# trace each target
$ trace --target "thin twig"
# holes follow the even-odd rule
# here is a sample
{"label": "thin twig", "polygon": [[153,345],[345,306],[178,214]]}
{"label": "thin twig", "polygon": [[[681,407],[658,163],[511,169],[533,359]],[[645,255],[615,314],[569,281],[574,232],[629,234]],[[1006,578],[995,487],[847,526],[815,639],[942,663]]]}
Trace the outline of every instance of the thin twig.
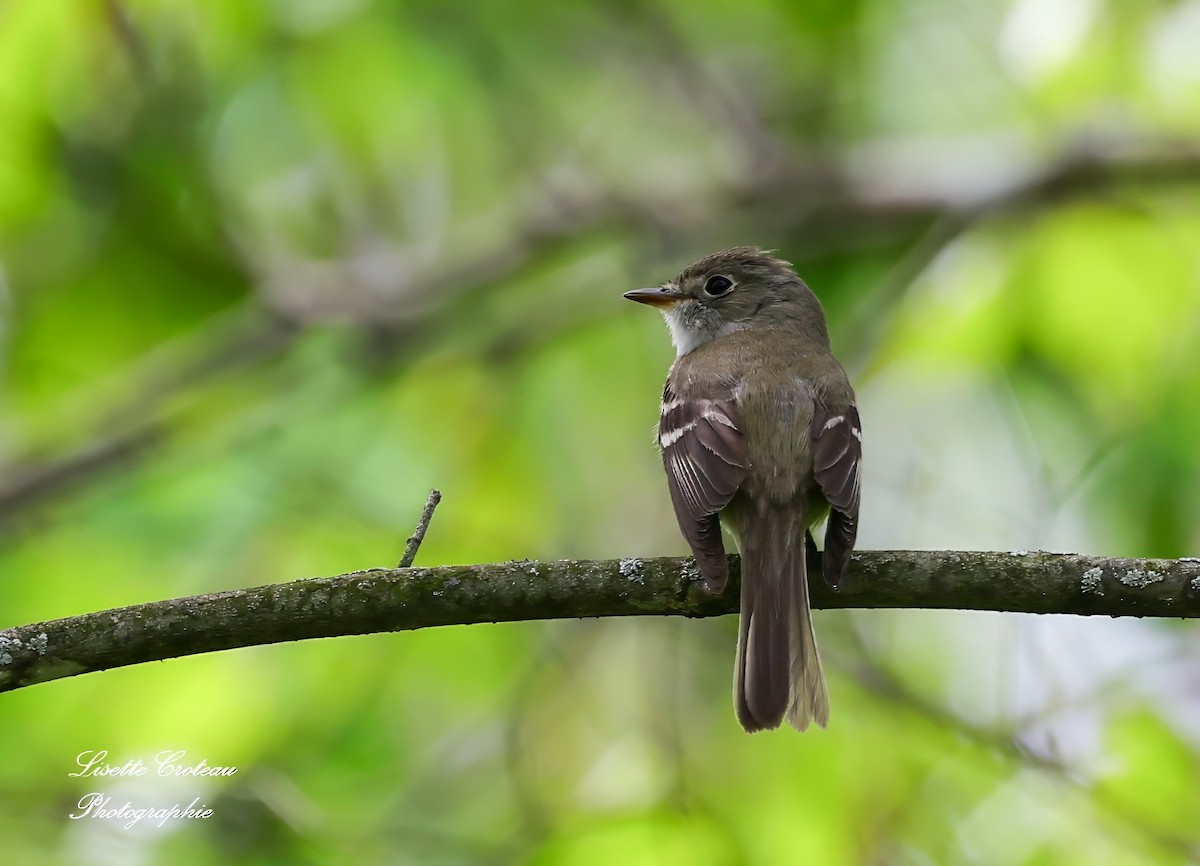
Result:
{"label": "thin twig", "polygon": [[138,29],[128,11],[118,0],[105,0],[104,7],[108,22],[115,36],[128,56],[130,64],[143,86],[149,85],[151,78],[151,66],[144,39]]}
{"label": "thin twig", "polygon": [[851,311],[841,328],[840,355],[848,360],[848,366],[853,369],[863,367],[869,360],[869,355],[877,349],[884,324],[894,321],[896,307],[900,306],[908,292],[939,255],[969,227],[969,221],[958,214],[946,213],[936,218],[930,226],[906,251],[893,266],[877,287],[866,295]]}
{"label": "thin twig", "polygon": [[407,539],[406,548],[396,568],[410,568],[416,556],[434,512],[441,499],[441,492],[436,489],[431,489],[427,500],[413,535]]}

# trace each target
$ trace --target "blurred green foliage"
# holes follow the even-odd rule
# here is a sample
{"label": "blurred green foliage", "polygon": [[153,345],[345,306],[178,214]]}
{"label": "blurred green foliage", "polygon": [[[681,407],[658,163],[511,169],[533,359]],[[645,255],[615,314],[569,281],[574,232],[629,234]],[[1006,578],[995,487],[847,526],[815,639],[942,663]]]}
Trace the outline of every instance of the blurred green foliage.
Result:
{"label": "blurred green foliage", "polygon": [[[736,242],[778,248],[820,294],[860,395],[868,448],[862,547],[1039,548],[1150,556],[1196,555],[1200,544],[1200,15],[1196,1],[726,2],[518,3],[192,0],[15,0],[0,5],[0,623],[14,625],[149,600],[393,564],[431,486],[446,494],[419,556],[423,564],[682,553],[650,434],[670,345],[655,318],[620,302],[621,290],[664,280],[690,260]],[[733,622],[571,622],[461,627],[256,648],[92,675],[0,695],[0,828],[10,860],[26,864],[528,863],[547,864],[1174,864],[1200,859],[1200,666],[1195,629],[1163,623],[870,611],[816,614],[832,684],[834,722],[826,733],[743,736],[728,705]],[[223,780],[72,779],[76,755],[107,748],[116,763],[176,748],[239,772]],[[156,827],[68,817],[91,789],[158,808],[200,797],[214,817]]]}

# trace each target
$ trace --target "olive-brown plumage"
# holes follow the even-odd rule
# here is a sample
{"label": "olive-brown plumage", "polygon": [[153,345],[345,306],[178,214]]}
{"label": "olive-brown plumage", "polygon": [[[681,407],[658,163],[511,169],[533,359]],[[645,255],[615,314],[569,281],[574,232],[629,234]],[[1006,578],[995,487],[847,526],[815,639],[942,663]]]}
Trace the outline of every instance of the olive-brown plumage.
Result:
{"label": "olive-brown plumage", "polygon": [[828,695],[811,625],[806,574],[805,532],[828,514],[822,570],[828,584],[839,585],[856,539],[859,505],[861,434],[854,394],[843,369],[831,353],[824,315],[815,296],[787,263],[753,247],[738,247],[704,258],[661,287],[625,293],[627,298],[656,306],[664,313],[677,353],[664,389],[658,438],[676,517],[710,592],[721,592],[729,577],[721,533],[722,523],[737,539],[742,558],[741,612],[733,697],[738,720],[748,732],[778,727],[784,719],[801,731],[811,722],[824,726],[828,719]]}

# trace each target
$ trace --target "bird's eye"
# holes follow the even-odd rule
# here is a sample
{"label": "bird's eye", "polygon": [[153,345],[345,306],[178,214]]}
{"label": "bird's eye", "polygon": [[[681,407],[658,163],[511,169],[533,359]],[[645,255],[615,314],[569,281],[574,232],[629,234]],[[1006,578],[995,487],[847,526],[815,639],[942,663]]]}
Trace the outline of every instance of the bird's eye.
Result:
{"label": "bird's eye", "polygon": [[704,290],[707,295],[714,297],[720,296],[729,292],[733,287],[733,282],[728,277],[720,275],[716,275],[709,278],[705,285]]}

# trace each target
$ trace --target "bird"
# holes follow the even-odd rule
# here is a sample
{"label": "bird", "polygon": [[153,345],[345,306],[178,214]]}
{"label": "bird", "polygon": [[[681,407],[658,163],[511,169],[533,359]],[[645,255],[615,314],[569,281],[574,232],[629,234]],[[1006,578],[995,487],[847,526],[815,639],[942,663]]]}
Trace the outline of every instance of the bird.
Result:
{"label": "bird", "polygon": [[[843,367],[832,353],[825,314],[815,294],[785,260],[754,246],[738,246],[706,256],[660,286],[625,292],[624,298],[657,308],[664,316],[676,353],[663,390],[657,437],[675,516],[708,592],[719,594],[727,587],[729,570],[722,537],[722,526],[735,538],[741,557],[740,616],[733,688],[736,718],[747,733],[778,728],[784,720],[798,730],[829,724],[829,695],[811,621],[807,568],[810,555],[832,589],[841,585],[856,540],[859,520],[862,436],[856,397]],[[818,560],[811,530],[827,517],[824,545]]]}

